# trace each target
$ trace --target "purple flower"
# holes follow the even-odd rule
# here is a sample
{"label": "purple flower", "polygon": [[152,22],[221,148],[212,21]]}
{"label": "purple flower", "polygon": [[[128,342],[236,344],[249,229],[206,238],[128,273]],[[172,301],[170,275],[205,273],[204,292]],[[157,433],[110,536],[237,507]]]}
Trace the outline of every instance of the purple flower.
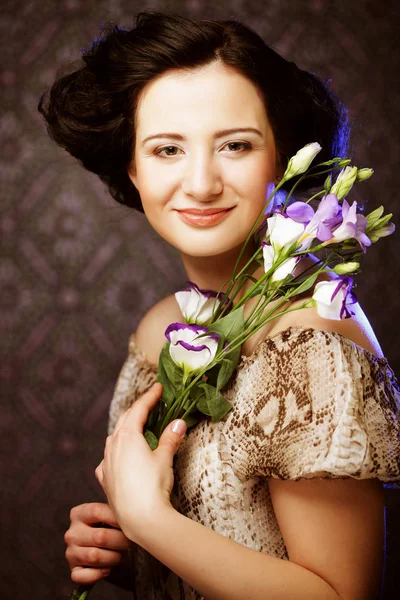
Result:
{"label": "purple flower", "polygon": [[[274,195],[267,205],[264,214],[270,216],[285,203],[287,196],[287,192],[281,189],[279,189]],[[270,182],[267,187],[267,192],[266,197],[268,199],[275,189],[275,185],[274,182]]]}
{"label": "purple flower", "polygon": [[225,294],[216,292],[212,290],[208,290],[200,289],[195,283],[188,281],[189,288],[175,293],[175,297],[179,305],[184,318],[188,324],[193,323],[203,325],[209,322],[212,316],[214,306],[215,310],[221,302],[224,303],[229,302],[229,298]]}
{"label": "purple flower", "polygon": [[350,306],[356,303],[357,299],[352,291],[353,281],[350,277],[339,277],[328,281],[323,281],[316,284],[314,289],[313,298],[319,316],[329,319],[338,320],[345,318],[349,318],[355,314],[350,310]]}
{"label": "purple flower", "polygon": [[343,241],[349,239],[356,239],[359,243],[364,253],[366,252],[366,247],[371,245],[371,241],[365,233],[367,223],[367,219],[362,215],[357,213],[357,202],[353,202],[352,206],[350,207],[347,201],[343,199],[342,214],[343,219],[342,222],[333,232],[334,241]]}
{"label": "purple flower", "polygon": [[[212,362],[215,356],[218,347],[219,335],[215,333],[211,333],[207,328],[197,325],[190,325],[179,323],[171,323],[165,331],[165,335],[170,343],[169,351],[172,359],[177,365],[183,369],[186,374],[196,372],[204,368]],[[198,334],[210,333],[206,336],[198,338]]]}
{"label": "purple flower", "polygon": [[306,224],[304,236],[310,239],[316,238],[323,242],[332,238],[332,230],[340,224],[341,220],[341,208],[338,202],[337,197],[333,194],[328,194],[322,198],[316,211],[309,205],[304,202],[296,202],[287,208],[287,215],[295,221]]}

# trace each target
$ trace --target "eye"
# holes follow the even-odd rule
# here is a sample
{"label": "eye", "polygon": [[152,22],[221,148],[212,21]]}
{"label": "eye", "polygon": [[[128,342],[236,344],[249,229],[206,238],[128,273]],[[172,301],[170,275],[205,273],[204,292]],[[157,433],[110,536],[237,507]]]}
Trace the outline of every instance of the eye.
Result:
{"label": "eye", "polygon": [[227,143],[224,147],[229,147],[231,151],[232,152],[236,153],[251,149],[252,147],[251,143],[239,141],[238,142],[234,141],[236,142],[231,142]]}
{"label": "eye", "polygon": [[169,146],[165,146],[161,148],[155,150],[152,154],[163,157],[172,157],[177,156],[177,152],[174,152],[180,150],[176,146],[170,145]]}

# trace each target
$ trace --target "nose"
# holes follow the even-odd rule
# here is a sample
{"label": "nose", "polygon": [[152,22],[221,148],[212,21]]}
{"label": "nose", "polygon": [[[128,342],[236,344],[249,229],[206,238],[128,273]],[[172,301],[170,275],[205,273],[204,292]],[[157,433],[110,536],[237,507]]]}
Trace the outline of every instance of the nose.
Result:
{"label": "nose", "polygon": [[201,153],[195,153],[191,156],[188,156],[185,170],[182,182],[182,189],[185,194],[199,201],[212,200],[223,191],[223,186],[222,177],[216,162],[211,156],[203,152]]}

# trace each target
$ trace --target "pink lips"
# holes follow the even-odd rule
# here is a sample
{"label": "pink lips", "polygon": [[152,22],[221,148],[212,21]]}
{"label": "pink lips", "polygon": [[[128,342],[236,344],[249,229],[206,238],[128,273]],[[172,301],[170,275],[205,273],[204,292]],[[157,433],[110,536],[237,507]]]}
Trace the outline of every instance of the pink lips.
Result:
{"label": "pink lips", "polygon": [[206,226],[215,224],[221,222],[231,211],[234,207],[227,209],[208,209],[202,210],[188,209],[188,211],[178,211],[181,219],[185,222],[192,225],[201,226]]}

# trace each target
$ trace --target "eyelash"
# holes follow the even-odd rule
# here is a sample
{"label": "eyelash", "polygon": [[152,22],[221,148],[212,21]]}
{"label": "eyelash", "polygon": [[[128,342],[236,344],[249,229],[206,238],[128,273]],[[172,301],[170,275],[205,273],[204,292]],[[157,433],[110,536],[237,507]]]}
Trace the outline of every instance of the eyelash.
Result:
{"label": "eyelash", "polygon": [[[178,147],[173,145],[170,145],[157,149],[152,152],[153,155],[159,156],[163,158],[172,158],[176,156],[177,156],[177,154],[173,155],[163,155],[161,154],[164,150],[172,148],[176,148]],[[245,147],[241,150],[237,151],[233,151],[234,155],[235,153],[237,154],[243,152],[252,148],[252,145],[248,142],[243,142],[240,141],[236,142],[228,142],[225,146],[236,144],[234,145],[241,145]]]}

